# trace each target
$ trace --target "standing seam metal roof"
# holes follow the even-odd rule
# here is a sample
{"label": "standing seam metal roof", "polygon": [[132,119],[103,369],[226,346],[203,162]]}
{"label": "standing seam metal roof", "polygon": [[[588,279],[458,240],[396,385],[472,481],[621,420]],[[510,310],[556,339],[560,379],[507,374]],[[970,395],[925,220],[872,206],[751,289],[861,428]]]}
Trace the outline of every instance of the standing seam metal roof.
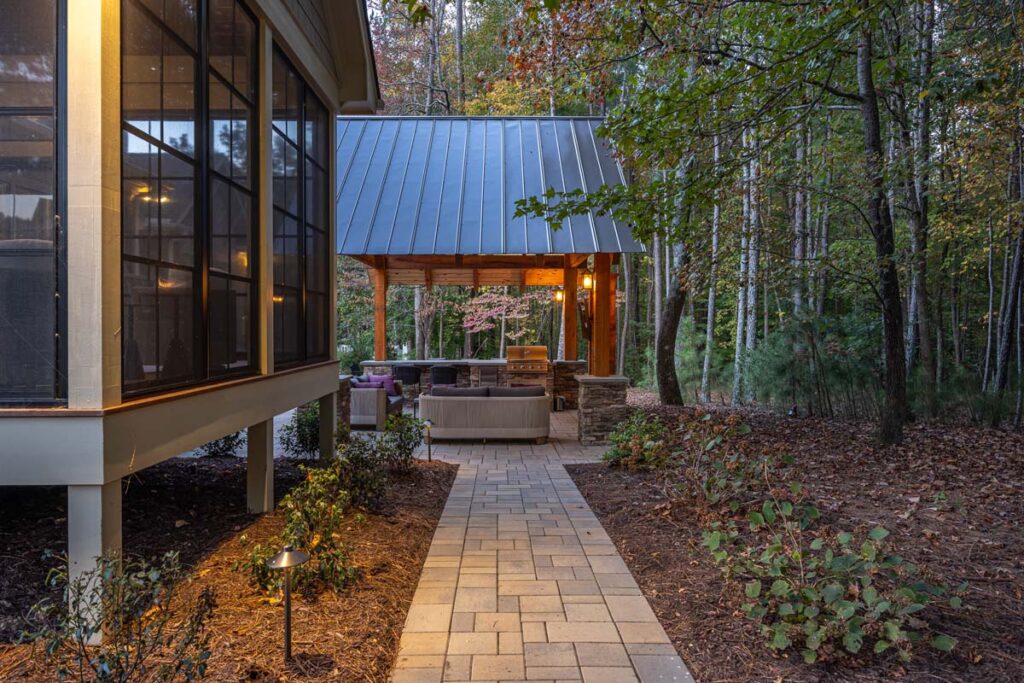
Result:
{"label": "standing seam metal roof", "polygon": [[579,117],[338,117],[337,122],[337,253],[351,255],[414,255],[586,253],[642,252],[644,247],[633,238],[629,226],[593,211],[568,218],[554,231],[542,217],[515,217],[516,200],[542,195],[550,186],[559,191],[593,191],[602,185],[623,185],[624,177],[605,140],[596,134],[601,118]]}

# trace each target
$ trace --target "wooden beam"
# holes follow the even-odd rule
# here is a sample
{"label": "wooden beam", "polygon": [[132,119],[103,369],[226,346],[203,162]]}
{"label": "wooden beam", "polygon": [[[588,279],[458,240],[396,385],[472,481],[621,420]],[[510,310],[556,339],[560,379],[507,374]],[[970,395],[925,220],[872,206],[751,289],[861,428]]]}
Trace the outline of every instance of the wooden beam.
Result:
{"label": "wooden beam", "polygon": [[387,360],[387,323],[386,308],[388,281],[386,269],[377,267],[372,271],[374,288],[374,358],[379,361]]}
{"label": "wooden beam", "polygon": [[564,337],[564,360],[577,360],[577,270],[570,257],[566,256],[563,271],[563,315]]}
{"label": "wooden beam", "polygon": [[594,303],[594,317],[590,350],[590,374],[597,376],[609,376],[613,374],[611,361],[613,356],[611,347],[612,341],[610,333],[612,322],[612,311],[614,304],[611,287],[614,284],[611,277],[611,254],[596,254],[593,289]]}

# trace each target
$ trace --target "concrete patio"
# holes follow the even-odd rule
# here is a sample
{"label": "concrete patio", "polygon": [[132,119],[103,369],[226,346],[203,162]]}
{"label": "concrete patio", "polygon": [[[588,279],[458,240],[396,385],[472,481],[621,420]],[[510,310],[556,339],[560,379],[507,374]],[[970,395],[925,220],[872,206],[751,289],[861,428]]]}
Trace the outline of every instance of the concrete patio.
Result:
{"label": "concrete patio", "polygon": [[454,442],[434,445],[432,456],[461,466],[435,535],[406,622],[392,679],[396,683],[439,683],[443,681],[583,681],[587,683],[685,683],[693,680],[609,537],[569,477],[564,464],[598,462],[605,448],[578,444],[575,411],[552,413],[552,437],[546,445]]}

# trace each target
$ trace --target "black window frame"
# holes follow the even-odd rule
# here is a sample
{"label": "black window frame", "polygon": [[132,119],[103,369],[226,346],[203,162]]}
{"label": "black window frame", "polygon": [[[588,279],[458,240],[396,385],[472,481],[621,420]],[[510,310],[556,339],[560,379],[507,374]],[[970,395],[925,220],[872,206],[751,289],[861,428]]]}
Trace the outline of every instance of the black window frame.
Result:
{"label": "black window frame", "polygon": [[[55,305],[53,396],[44,398],[12,395],[5,397],[0,393],[0,408],[35,407],[66,407],[68,399],[68,370],[67,333],[68,323],[67,298],[67,240],[66,236],[67,190],[67,0],[53,0],[55,16],[54,104],[50,109],[54,118],[53,161],[54,167],[54,231]],[[20,107],[14,107],[15,112],[25,111]]]}
{"label": "black window frame", "polygon": [[[284,335],[277,335],[278,304],[282,303],[279,287],[296,290],[293,286],[279,284],[276,277],[276,267],[272,267],[271,280],[275,309],[271,323],[274,330],[274,369],[285,369],[330,360],[332,283],[331,276],[333,262],[329,257],[324,265],[322,291],[310,290],[307,233],[311,227],[324,235],[325,246],[333,252],[333,247],[330,243],[330,205],[333,195],[330,188],[330,110],[285,52],[275,41],[273,48],[272,69],[281,61],[297,80],[299,87],[298,100],[299,106],[295,141],[277,124],[276,111],[271,113],[271,157],[275,137],[280,137],[285,145],[290,145],[297,150],[296,182],[297,208],[294,214],[279,206],[271,196],[271,240],[275,245],[278,237],[276,217],[279,213],[297,222],[296,260],[301,282],[298,288],[297,355],[282,358],[280,342]],[[324,222],[323,230],[315,228],[310,222],[308,176],[305,164],[311,164],[323,175],[324,185],[322,213]],[[310,353],[309,324],[309,299],[311,291],[315,295],[324,297],[324,326],[321,353]],[[325,165],[318,161],[307,145],[308,104],[309,98],[315,102],[323,116],[323,152]],[[271,78],[272,88],[277,87],[276,75]]]}
{"label": "black window frame", "polygon": [[[122,63],[120,116],[121,156],[121,184],[124,185],[124,140],[126,132],[155,147],[161,154],[166,153],[193,167],[193,241],[192,290],[193,312],[192,335],[192,376],[182,380],[138,382],[129,387],[122,376],[122,398],[131,398],[170,392],[183,388],[207,385],[259,374],[260,284],[259,262],[261,245],[259,228],[261,173],[259,159],[261,122],[260,118],[259,19],[243,0],[234,0],[234,6],[248,16],[254,27],[251,63],[251,100],[210,64],[210,0],[197,0],[195,47],[190,45],[142,0],[119,0],[123,15],[126,4],[143,14],[195,62],[193,77],[194,129],[194,153],[192,158],[163,141],[129,123],[124,111],[124,69]],[[248,279],[219,271],[214,274],[232,281],[241,280],[249,284],[249,362],[247,367],[211,372],[210,308],[211,200],[214,177],[234,188],[237,182],[212,168],[213,150],[210,138],[210,84],[213,79],[249,106],[252,116],[247,134],[249,188],[243,188],[250,196]],[[121,251],[122,317],[124,313],[124,263],[129,262],[159,269],[168,265],[160,260],[126,254],[122,229]],[[125,43],[125,23],[122,19],[119,29],[122,47]],[[122,374],[124,370],[124,345],[127,335],[122,334]]]}

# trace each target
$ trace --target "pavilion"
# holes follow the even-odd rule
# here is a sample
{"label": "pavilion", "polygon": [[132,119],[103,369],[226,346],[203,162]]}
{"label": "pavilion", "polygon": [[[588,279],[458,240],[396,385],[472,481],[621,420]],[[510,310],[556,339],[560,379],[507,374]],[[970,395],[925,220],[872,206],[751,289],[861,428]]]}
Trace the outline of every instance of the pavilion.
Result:
{"label": "pavilion", "polygon": [[[589,375],[597,379],[614,376],[616,263],[619,254],[644,250],[627,225],[594,211],[574,216],[553,228],[544,218],[515,216],[518,200],[541,195],[550,187],[558,191],[594,191],[603,185],[624,184],[624,175],[605,140],[596,133],[601,119],[577,117],[519,117],[497,118],[449,117],[340,117],[337,129],[337,253],[360,260],[370,271],[375,297],[375,361],[387,361],[386,296],[388,285],[545,286],[562,287],[566,304],[576,301],[579,287],[591,290],[583,310],[583,329],[588,345]],[[566,360],[576,360],[578,315],[576,305],[563,305]]]}

